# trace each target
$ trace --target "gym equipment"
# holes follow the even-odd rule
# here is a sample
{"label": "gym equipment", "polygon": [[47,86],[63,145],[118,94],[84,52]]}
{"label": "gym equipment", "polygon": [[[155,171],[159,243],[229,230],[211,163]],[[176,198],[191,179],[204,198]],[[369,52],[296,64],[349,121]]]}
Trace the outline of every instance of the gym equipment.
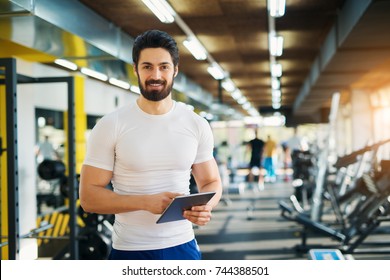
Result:
{"label": "gym equipment", "polygon": [[45,159],[38,165],[37,170],[39,177],[43,180],[47,181],[48,187],[44,189],[38,188],[37,191],[37,204],[38,214],[42,214],[42,205],[45,204],[50,207],[57,208],[64,205],[64,199],[68,197],[68,193],[65,197],[63,189],[68,189],[68,182],[67,178],[65,174],[66,169],[65,165],[62,161],[56,160],[51,160]]}
{"label": "gym equipment", "polygon": [[75,122],[74,118],[75,110],[74,106],[75,102],[74,87],[74,77],[70,76],[64,77],[30,77],[16,73],[16,59],[12,58],[0,58],[0,64],[2,75],[0,80],[0,84],[5,85],[6,107],[7,139],[7,168],[8,202],[8,240],[9,244],[8,259],[12,260],[19,259],[20,248],[19,215],[19,192],[18,149],[17,145],[18,141],[17,102],[17,84],[52,83],[65,83],[67,86],[67,122],[68,128],[67,141],[68,145],[67,154],[67,158],[69,193],[69,208],[70,218],[69,222],[70,234],[70,251],[71,259],[78,260],[78,241],[75,237],[78,235],[76,221],[76,196],[75,183],[76,179],[75,164]]}
{"label": "gym equipment", "polygon": [[[372,174],[365,173],[360,182],[360,194],[354,202],[351,210],[347,215],[343,216],[343,223],[337,226],[313,221],[307,213],[300,213],[296,211],[285,202],[280,200],[279,205],[282,210],[282,216],[287,219],[297,222],[303,226],[301,234],[301,244],[296,246],[296,249],[300,251],[306,251],[311,247],[307,245],[308,232],[316,232],[329,237],[339,242],[338,248],[344,253],[358,253],[357,248],[365,245],[364,240],[385,221],[390,221],[390,170],[382,169],[380,172]],[[390,242],[379,244],[381,246],[390,246]],[[377,252],[378,250],[371,249],[371,253]],[[368,244],[372,247],[378,244]],[[315,247],[322,247],[316,244]]]}
{"label": "gym equipment", "polygon": [[40,177],[45,180],[49,180],[58,179],[62,177],[65,177],[65,172],[66,170],[65,165],[62,161],[56,160],[52,160],[44,159],[38,166],[37,170]]}
{"label": "gym equipment", "polygon": [[[103,260],[107,259],[111,248],[111,240],[112,226],[114,219],[114,215],[103,215],[84,212],[80,206],[78,209],[78,220],[79,234],[77,237],[78,242],[79,260]],[[50,222],[52,227],[40,232],[41,233],[33,238],[38,238],[38,255],[41,257],[47,257],[56,260],[63,260],[70,259],[70,245],[68,221],[69,221],[69,213],[67,207],[61,207],[39,218],[40,220],[46,222]]]}
{"label": "gym equipment", "polygon": [[322,213],[323,201],[323,192],[325,185],[326,179],[329,173],[329,166],[330,164],[328,160],[334,148],[334,133],[336,122],[337,113],[339,104],[340,97],[340,93],[333,93],[332,99],[331,108],[329,116],[329,124],[327,141],[325,147],[321,151],[319,156],[318,165],[318,170],[316,178],[316,185],[313,194],[312,201],[311,214],[311,219],[314,221],[320,221]]}
{"label": "gym equipment", "polygon": [[[343,170],[342,179],[334,182],[329,182],[326,186],[326,191],[332,206],[334,212],[338,221],[343,224],[343,216],[347,215],[351,208],[353,208],[352,203],[363,196],[369,194],[363,180],[367,179],[368,174],[375,173],[377,178],[379,173],[381,172],[377,163],[377,154],[380,147],[390,141],[390,138],[365,147],[341,158],[336,162],[335,166],[339,167],[339,170]],[[379,167],[383,170],[390,170],[383,167]],[[350,165],[345,166],[346,162]],[[348,173],[343,171],[348,170]],[[342,166],[340,162],[344,163]]]}
{"label": "gym equipment", "polygon": [[[46,231],[54,226],[46,222],[42,222],[40,226],[40,227],[33,229],[29,232],[20,236],[21,239],[30,238],[37,238],[38,234],[42,232]],[[0,247],[3,247],[8,245],[10,243],[7,241],[0,243]]]}
{"label": "gym equipment", "polygon": [[315,186],[314,182],[315,168],[315,158],[313,154],[309,151],[294,151],[292,157],[294,158],[293,163],[293,170],[294,168],[293,176],[293,180],[292,184],[294,188],[294,194],[290,196],[292,204],[296,210],[301,212],[308,209],[310,206],[310,201],[312,197],[314,188]]}
{"label": "gym equipment", "polygon": [[[348,212],[351,207],[350,204],[356,197],[361,195],[362,190],[359,186],[361,185],[362,177],[365,172],[370,172],[378,169],[377,158],[377,154],[380,147],[390,141],[390,138],[365,147],[342,157],[339,157],[332,168],[335,170],[333,172],[327,171],[327,175],[323,183],[321,201],[321,209],[316,209],[319,215],[318,220],[320,223],[323,213],[333,211],[336,216],[337,222],[342,223],[344,214]],[[311,200],[313,191],[317,186],[313,179],[315,176],[315,171],[313,166],[311,177],[307,179],[301,179],[300,183],[296,185],[297,180],[293,181],[294,193],[290,197],[291,206],[298,212],[312,215],[314,205],[314,198]]]}
{"label": "gym equipment", "polygon": [[[107,259],[111,246],[111,239],[112,225],[114,221],[114,215],[103,215],[84,212],[81,206],[78,206],[78,210],[77,214],[79,219],[78,227],[81,228],[77,237],[78,243],[79,259],[94,260]],[[40,243],[39,251],[39,255],[45,257],[51,257],[54,259],[69,259],[69,232],[65,230],[59,231],[46,230],[45,235],[41,235],[35,238],[43,239],[45,241]],[[69,193],[67,181],[65,174],[65,166],[62,161],[54,160],[43,160],[38,167],[38,173],[41,178],[45,180],[58,180],[60,191],[58,194],[50,194],[49,196],[41,197],[42,195],[38,193],[38,201],[44,200],[47,204],[54,197],[62,196],[64,198],[68,198]],[[49,214],[48,220],[53,223],[55,228],[67,228],[69,219],[68,207],[64,207],[56,208],[53,212]],[[113,188],[110,185],[106,188]],[[77,183],[76,189],[79,188]],[[77,177],[79,180],[79,173]]]}

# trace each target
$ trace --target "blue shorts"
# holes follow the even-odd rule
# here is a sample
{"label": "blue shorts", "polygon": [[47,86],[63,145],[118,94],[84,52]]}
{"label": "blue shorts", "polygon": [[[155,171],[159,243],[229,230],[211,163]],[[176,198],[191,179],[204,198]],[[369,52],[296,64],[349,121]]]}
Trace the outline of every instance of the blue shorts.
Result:
{"label": "blue shorts", "polygon": [[110,260],[201,260],[201,253],[195,239],[192,240],[192,241],[176,246],[168,248],[153,250],[131,251],[119,250],[112,248],[112,249],[108,258]]}

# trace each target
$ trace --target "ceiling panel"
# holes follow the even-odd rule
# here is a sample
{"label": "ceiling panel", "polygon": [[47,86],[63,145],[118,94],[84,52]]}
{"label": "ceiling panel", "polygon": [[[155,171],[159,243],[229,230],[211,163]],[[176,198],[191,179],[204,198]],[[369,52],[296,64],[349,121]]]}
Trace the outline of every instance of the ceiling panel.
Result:
{"label": "ceiling panel", "polygon": [[[374,1],[353,28],[345,41],[339,43],[335,55],[319,74],[316,83],[312,84],[307,93],[302,93],[303,85],[309,76],[315,61],[319,57],[325,41],[331,29],[336,23],[347,2],[354,4],[358,2],[340,0],[287,0],[286,14],[282,17],[275,19],[275,27],[277,32],[284,36],[284,54],[277,60],[283,65],[282,88],[282,107],[292,109],[295,105],[301,113],[320,114],[323,106],[328,106],[331,90],[356,84],[374,70],[390,49],[390,36],[384,40],[389,25],[389,1]],[[215,60],[229,73],[231,78],[255,108],[271,107],[271,86],[268,45],[268,21],[266,0],[168,0],[169,3],[193,32]],[[185,34],[176,23],[168,24],[161,23],[140,0],[79,0],[86,5],[133,37],[148,29],[160,29],[168,32],[177,40],[181,53],[180,71],[208,91],[218,100],[218,83],[207,72],[208,61],[196,61],[181,43],[185,40]],[[242,113],[247,113],[224,91],[224,101]],[[299,95],[304,95],[311,102],[302,102],[295,104]],[[371,77],[377,77],[380,73],[371,73]],[[387,73],[380,79],[387,80]],[[313,116],[309,119],[319,119]]]}

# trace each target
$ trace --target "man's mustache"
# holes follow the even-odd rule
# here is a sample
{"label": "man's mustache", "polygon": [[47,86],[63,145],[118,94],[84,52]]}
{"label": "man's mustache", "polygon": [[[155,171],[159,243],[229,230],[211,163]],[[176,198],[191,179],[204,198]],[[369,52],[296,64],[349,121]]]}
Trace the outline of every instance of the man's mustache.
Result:
{"label": "man's mustache", "polygon": [[160,84],[162,85],[166,83],[164,80],[148,80],[146,83],[146,85],[156,84]]}

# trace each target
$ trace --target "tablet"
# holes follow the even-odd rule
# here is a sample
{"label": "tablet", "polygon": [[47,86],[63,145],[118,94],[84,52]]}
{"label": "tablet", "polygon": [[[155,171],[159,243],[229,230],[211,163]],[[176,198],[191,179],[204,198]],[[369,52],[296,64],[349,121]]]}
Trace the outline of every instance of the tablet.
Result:
{"label": "tablet", "polygon": [[186,210],[191,209],[192,206],[204,205],[208,203],[208,202],[215,194],[215,192],[206,192],[202,193],[199,193],[182,196],[176,196],[164,211],[160,217],[155,223],[163,223],[185,219],[183,216],[183,211]]}

